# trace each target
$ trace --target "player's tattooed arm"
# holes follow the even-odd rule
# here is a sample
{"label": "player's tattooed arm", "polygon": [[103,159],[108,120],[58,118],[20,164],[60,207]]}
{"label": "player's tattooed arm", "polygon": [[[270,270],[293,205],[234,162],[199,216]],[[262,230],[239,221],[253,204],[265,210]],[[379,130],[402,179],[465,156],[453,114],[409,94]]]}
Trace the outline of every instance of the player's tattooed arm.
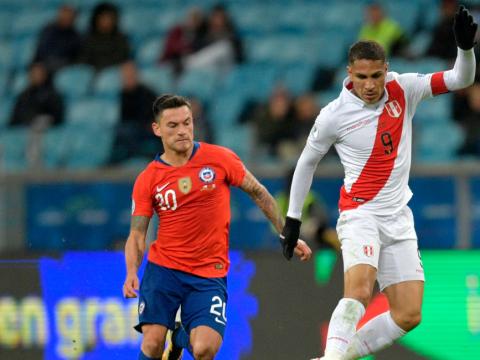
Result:
{"label": "player's tattooed arm", "polygon": [[127,272],[133,271],[136,273],[142,261],[146,246],[146,236],[150,219],[149,217],[143,216],[132,216],[131,220],[130,233],[126,243],[125,250],[125,254],[127,265]]}
{"label": "player's tattooed arm", "polygon": [[271,222],[279,233],[282,231],[283,227],[284,221],[277,204],[274,198],[264,186],[247,170],[243,181],[240,187],[243,190],[248,194]]}

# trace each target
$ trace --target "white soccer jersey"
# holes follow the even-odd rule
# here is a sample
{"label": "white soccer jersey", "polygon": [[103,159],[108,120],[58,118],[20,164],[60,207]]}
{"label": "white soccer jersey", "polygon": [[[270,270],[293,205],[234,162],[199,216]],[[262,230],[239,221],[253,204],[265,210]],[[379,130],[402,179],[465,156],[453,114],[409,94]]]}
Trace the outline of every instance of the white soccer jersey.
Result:
{"label": "white soccer jersey", "polygon": [[419,74],[400,74],[388,71],[386,79],[385,94],[377,104],[367,104],[351,92],[352,85],[347,78],[339,97],[322,109],[315,122],[307,141],[308,145],[320,153],[325,154],[333,143],[339,156],[345,172],[344,184],[340,192],[339,209],[342,211],[361,207],[376,214],[393,214],[409,202],[412,194],[408,184],[411,161],[412,129],[412,121],[417,105],[421,100],[447,91],[442,72],[427,75]]}

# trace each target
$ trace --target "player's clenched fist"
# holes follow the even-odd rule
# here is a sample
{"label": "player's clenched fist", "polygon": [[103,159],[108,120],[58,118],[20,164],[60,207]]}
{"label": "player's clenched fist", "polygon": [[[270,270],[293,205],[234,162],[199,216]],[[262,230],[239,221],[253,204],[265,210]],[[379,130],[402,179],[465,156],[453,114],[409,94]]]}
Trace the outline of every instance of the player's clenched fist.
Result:
{"label": "player's clenched fist", "polygon": [[137,297],[137,293],[135,292],[139,290],[139,280],[136,274],[128,274],[124,284],[123,287],[123,294],[125,298],[135,298]]}
{"label": "player's clenched fist", "polygon": [[292,258],[294,250],[297,245],[298,240],[300,232],[301,221],[297,219],[291,218],[287,216],[283,230],[280,235],[280,239],[283,249],[283,254],[288,261]]}

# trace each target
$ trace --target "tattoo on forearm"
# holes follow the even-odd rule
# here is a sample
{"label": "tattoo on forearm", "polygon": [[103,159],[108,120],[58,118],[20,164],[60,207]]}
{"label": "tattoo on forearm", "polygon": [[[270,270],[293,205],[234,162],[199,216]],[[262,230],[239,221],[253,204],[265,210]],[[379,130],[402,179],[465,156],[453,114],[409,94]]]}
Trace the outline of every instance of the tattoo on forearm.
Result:
{"label": "tattoo on forearm", "polygon": [[131,220],[131,230],[133,230],[145,232],[147,231],[149,222],[150,221],[149,217],[143,216],[133,216]]}

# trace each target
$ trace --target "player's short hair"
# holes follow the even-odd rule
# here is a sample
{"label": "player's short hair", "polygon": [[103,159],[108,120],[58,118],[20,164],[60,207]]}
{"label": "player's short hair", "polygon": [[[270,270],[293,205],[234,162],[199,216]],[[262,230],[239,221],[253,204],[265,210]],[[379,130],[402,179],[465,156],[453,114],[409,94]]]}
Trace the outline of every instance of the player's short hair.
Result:
{"label": "player's short hair", "polygon": [[187,106],[191,111],[191,105],[189,101],[185,98],[181,96],[172,94],[165,94],[160,96],[154,101],[153,106],[153,112],[155,121],[159,118],[164,110],[172,108],[178,108],[183,106]]}
{"label": "player's short hair", "polygon": [[360,60],[364,59],[369,60],[380,60],[384,62],[386,61],[386,56],[385,51],[379,43],[375,41],[366,40],[358,41],[351,46],[349,50],[348,57],[349,64],[353,64],[355,60]]}

